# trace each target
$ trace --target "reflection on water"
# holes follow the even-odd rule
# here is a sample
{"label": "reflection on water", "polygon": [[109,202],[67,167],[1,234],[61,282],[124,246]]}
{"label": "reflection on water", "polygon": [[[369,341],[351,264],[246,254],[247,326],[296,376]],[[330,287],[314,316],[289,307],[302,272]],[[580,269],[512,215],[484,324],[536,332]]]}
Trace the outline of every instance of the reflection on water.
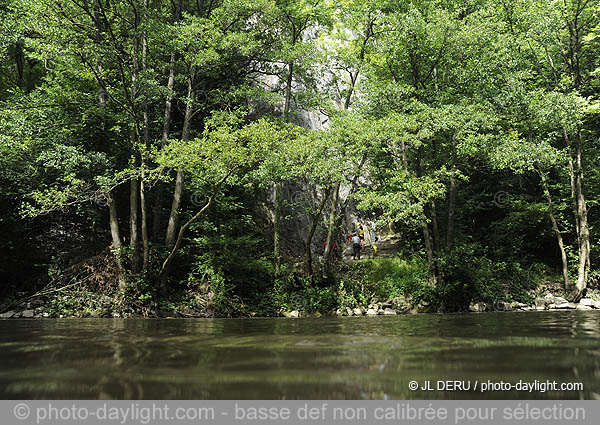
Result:
{"label": "reflection on water", "polygon": [[[115,398],[124,399],[346,399],[499,398],[526,399],[543,398],[600,399],[600,313],[592,311],[571,311],[567,312],[503,313],[452,315],[413,315],[385,317],[292,319],[81,319],[0,321],[0,399],[49,399]],[[414,380],[420,382],[441,380],[527,382],[540,381],[583,382],[584,391],[532,393],[512,392],[409,391],[408,384]]]}

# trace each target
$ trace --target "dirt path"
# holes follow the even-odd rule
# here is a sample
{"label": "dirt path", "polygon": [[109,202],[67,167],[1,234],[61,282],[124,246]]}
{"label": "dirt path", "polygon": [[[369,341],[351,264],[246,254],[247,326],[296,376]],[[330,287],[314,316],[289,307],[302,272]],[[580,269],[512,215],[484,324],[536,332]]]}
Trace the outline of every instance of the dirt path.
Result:
{"label": "dirt path", "polygon": [[[400,249],[400,239],[399,235],[390,235],[375,244],[378,249],[376,258],[385,258],[394,256]],[[364,241],[361,251],[361,258],[373,258],[373,250],[371,245],[368,241]],[[343,260],[346,262],[352,262],[352,244],[347,242],[344,246],[343,255]]]}

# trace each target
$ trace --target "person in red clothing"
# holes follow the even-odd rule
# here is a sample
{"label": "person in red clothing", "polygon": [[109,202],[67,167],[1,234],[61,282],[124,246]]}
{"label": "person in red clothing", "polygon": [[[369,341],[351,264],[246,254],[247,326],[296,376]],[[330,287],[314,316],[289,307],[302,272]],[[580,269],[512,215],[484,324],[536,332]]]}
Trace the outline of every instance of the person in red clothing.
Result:
{"label": "person in red clothing", "polygon": [[[334,261],[337,261],[338,259],[337,252],[338,246],[336,242],[334,240],[331,253],[333,256]],[[323,241],[323,248],[325,249],[327,245],[327,241]]]}

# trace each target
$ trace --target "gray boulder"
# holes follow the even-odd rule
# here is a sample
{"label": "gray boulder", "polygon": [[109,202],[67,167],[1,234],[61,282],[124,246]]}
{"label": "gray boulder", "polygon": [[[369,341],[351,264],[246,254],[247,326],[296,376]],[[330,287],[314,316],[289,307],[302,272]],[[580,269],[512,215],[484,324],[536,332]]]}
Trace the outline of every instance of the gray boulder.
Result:
{"label": "gray boulder", "polygon": [[555,304],[555,296],[549,293],[545,295],[543,299],[546,305]]}
{"label": "gray boulder", "polygon": [[569,301],[564,298],[559,296],[555,296],[557,297],[554,297],[554,303],[558,305],[564,304],[569,303],[567,302]]}
{"label": "gray boulder", "polygon": [[411,304],[409,300],[408,300],[403,296],[399,296],[391,300],[392,308],[393,308],[397,311],[404,312],[409,312],[411,308]]}
{"label": "gray boulder", "polygon": [[487,304],[483,302],[471,302],[469,306],[469,311],[472,312],[485,312],[488,308],[487,309]]}
{"label": "gray boulder", "polygon": [[515,301],[511,303],[511,308],[515,310],[528,310],[529,308],[529,306],[527,304]]}
{"label": "gray boulder", "polygon": [[546,306],[546,298],[539,297],[535,299],[535,309],[538,310],[545,310]]}

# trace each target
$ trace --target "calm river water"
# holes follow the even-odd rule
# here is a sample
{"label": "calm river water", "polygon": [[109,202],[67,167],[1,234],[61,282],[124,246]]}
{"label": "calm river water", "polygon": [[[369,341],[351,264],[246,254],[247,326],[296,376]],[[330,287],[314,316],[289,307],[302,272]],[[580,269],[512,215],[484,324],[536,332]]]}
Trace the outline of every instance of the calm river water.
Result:
{"label": "calm river water", "polygon": [[[445,315],[411,315],[352,318],[262,319],[62,319],[0,321],[0,398],[9,399],[393,399],[452,398],[532,399],[539,398],[600,399],[600,311],[566,311]],[[481,391],[481,384],[489,382],[532,383],[536,381],[561,383],[582,382],[584,391]],[[445,380],[471,381],[469,391],[410,391],[409,383],[430,381],[433,388]]]}

